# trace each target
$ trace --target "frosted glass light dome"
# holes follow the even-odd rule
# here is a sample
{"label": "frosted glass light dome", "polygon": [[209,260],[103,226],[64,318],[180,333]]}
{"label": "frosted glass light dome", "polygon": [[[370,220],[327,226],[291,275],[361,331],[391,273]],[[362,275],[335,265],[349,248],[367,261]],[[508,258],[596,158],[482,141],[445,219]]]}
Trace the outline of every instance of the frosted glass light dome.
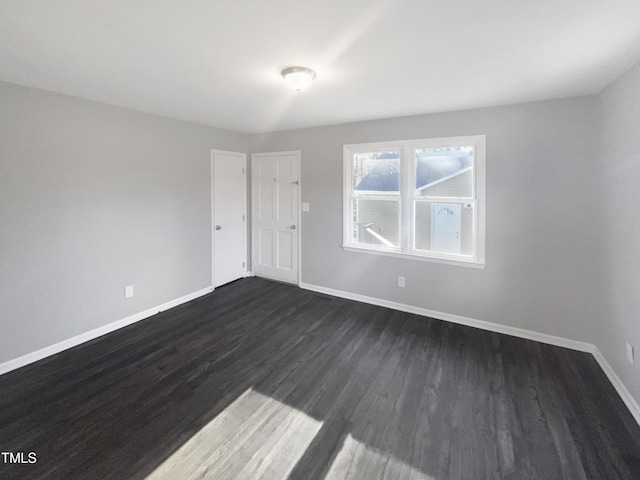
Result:
{"label": "frosted glass light dome", "polygon": [[314,71],[305,67],[290,67],[283,70],[281,73],[283,77],[292,88],[297,91],[301,91],[307,89],[316,75]]}

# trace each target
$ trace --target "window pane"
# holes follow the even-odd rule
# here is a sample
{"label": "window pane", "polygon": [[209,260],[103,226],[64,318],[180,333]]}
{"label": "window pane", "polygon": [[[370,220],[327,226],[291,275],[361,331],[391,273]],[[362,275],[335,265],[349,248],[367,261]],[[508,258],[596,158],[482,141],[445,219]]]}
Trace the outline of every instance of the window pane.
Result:
{"label": "window pane", "polygon": [[473,255],[473,202],[455,203],[416,201],[415,208],[414,249],[439,253],[457,254],[469,256]]}
{"label": "window pane", "polygon": [[448,147],[444,148],[416,149],[416,196],[461,197],[473,197],[473,147]]}
{"label": "window pane", "polygon": [[400,247],[399,230],[400,215],[399,200],[385,200],[366,198],[359,198],[355,197],[353,201],[353,232],[352,237],[355,242],[376,245],[386,247]]}
{"label": "window pane", "polygon": [[380,195],[399,195],[399,170],[400,154],[397,150],[388,152],[357,153],[353,155],[353,163],[354,193],[357,195],[365,195],[369,194]]}

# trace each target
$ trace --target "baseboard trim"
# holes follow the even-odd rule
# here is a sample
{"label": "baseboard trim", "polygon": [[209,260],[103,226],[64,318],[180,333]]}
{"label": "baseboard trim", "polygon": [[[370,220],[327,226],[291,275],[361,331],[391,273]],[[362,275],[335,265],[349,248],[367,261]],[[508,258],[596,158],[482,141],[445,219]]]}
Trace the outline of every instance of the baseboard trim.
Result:
{"label": "baseboard trim", "polygon": [[300,283],[301,288],[317,292],[370,304],[419,315],[494,332],[518,337],[585,352],[592,352],[593,345],[588,343],[514,327],[475,319],[458,315],[441,312],[424,308],[352,293],[305,283]]}
{"label": "baseboard trim", "polygon": [[4,374],[81,344],[142,320],[161,312],[203,296],[213,291],[213,287],[208,287],[192,293],[151,308],[144,311],[105,325],[36,351],[5,362],[0,365],[0,375]]}
{"label": "baseboard trim", "polygon": [[608,362],[597,346],[593,345],[591,352],[598,363],[628,408],[638,424],[640,425],[640,406],[628,390],[613,368]]}
{"label": "baseboard trim", "polygon": [[[475,319],[367,296],[301,282],[299,286],[304,289],[338,297],[419,315],[499,333],[590,353],[592,354],[616,390],[636,421],[640,426],[640,406],[598,348],[592,344],[518,328]],[[198,298],[213,291],[214,287],[208,287],[98,328],[28,354],[19,357],[0,364],[0,375],[30,364],[142,320],[161,312]]]}
{"label": "baseboard trim", "polygon": [[300,288],[342,298],[379,306],[472,327],[562,347],[592,354],[618,393],[636,421],[640,426],[640,407],[606,359],[595,345],[588,343],[514,327],[428,309],[353,293],[301,282]]}

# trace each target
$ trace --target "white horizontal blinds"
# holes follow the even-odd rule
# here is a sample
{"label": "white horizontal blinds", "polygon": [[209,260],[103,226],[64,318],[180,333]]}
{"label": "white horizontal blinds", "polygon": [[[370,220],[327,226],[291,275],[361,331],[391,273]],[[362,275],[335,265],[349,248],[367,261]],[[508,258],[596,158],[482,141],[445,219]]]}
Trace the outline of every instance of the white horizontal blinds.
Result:
{"label": "white horizontal blinds", "polygon": [[435,148],[417,148],[415,152],[414,185],[413,199],[414,204],[413,241],[413,249],[420,252],[429,252],[473,257],[475,240],[474,215],[475,197],[474,146],[448,146]]}
{"label": "white horizontal blinds", "polygon": [[399,249],[401,244],[401,237],[400,168],[401,151],[397,150],[391,151],[358,152],[352,154],[352,183],[351,188],[352,210],[352,217],[351,238],[354,243],[365,244],[383,249]]}

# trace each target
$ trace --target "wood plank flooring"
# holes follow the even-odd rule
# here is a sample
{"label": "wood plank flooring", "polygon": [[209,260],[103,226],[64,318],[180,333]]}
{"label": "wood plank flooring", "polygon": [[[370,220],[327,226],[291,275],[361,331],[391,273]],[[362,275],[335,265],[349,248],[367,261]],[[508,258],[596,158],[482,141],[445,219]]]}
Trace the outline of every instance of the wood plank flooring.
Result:
{"label": "wood plank flooring", "polygon": [[495,479],[640,480],[640,429],[591,355],[328,296],[261,279],[251,278],[231,283],[206,296],[24,368],[0,377],[0,452],[36,452],[37,463],[11,464],[0,462],[0,479],[267,479],[332,480],[345,479],[470,480]]}

